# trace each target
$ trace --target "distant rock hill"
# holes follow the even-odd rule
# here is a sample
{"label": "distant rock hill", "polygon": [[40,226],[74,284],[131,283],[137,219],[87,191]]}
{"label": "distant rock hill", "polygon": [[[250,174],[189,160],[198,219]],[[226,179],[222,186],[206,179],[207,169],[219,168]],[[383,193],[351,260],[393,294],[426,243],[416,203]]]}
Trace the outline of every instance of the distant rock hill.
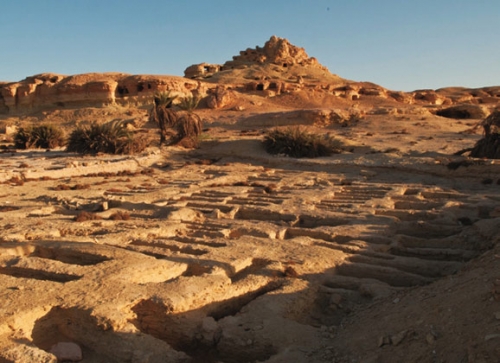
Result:
{"label": "distant rock hill", "polygon": [[286,39],[272,36],[263,47],[247,48],[222,65],[202,63],[190,66],[185,71],[185,77],[157,75],[132,75],[121,73],[92,73],[69,76],[47,73],[32,76],[18,82],[0,82],[0,114],[13,115],[48,109],[99,107],[115,105],[143,106],[151,103],[153,94],[160,91],[171,91],[181,96],[194,92],[202,96],[208,96],[206,104],[209,108],[224,108],[233,105],[236,92],[240,94],[253,94],[268,98],[284,94],[292,95],[302,92],[311,100],[323,98],[331,100],[322,103],[322,107],[328,107],[329,103],[334,104],[339,100],[341,104],[354,103],[380,106],[377,112],[393,112],[401,104],[422,106],[443,117],[460,118],[484,118],[500,101],[500,87],[489,87],[474,89],[456,87],[408,92],[393,91],[369,82],[356,82],[344,79],[332,73],[314,58],[309,56],[304,49],[293,45]]}

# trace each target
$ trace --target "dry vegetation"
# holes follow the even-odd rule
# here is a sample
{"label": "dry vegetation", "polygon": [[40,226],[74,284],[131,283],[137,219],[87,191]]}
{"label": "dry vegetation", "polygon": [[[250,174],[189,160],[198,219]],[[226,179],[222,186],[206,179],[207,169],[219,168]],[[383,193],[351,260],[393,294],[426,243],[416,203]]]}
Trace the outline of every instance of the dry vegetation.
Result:
{"label": "dry vegetation", "polygon": [[176,97],[172,96],[170,92],[163,92],[155,95],[154,100],[154,105],[150,113],[150,120],[158,125],[160,129],[160,144],[168,143],[169,144],[175,144],[180,143],[187,147],[188,143],[192,147],[196,146],[196,141],[202,130],[202,122],[200,116],[193,112],[196,109],[200,101],[200,97],[193,95],[181,98],[180,102],[177,106],[184,111],[181,115],[173,108],[173,103]]}
{"label": "dry vegetation", "polygon": [[43,148],[49,149],[59,147],[65,145],[65,136],[63,130],[58,126],[47,124],[44,125],[23,127],[19,128],[14,137],[14,141],[15,147],[20,149]]}
{"label": "dry vegetation", "polygon": [[264,138],[264,147],[268,153],[273,154],[284,155],[297,158],[312,158],[324,156],[328,156],[334,153],[341,153],[340,142],[329,137],[311,133],[304,128],[298,127],[289,127],[281,129],[274,129],[267,132]]}
{"label": "dry vegetation", "polygon": [[142,151],[148,146],[148,142],[145,138],[135,135],[128,130],[124,122],[120,121],[112,121],[103,124],[93,123],[87,126],[80,125],[70,134],[66,150],[69,152],[75,152],[83,154],[95,154],[99,153],[120,154],[134,154]]}

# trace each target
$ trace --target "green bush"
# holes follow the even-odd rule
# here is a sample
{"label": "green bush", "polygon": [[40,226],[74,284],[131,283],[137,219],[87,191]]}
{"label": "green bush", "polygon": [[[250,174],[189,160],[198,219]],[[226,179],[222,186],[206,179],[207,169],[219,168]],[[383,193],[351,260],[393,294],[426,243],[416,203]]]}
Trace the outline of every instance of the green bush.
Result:
{"label": "green bush", "polygon": [[63,146],[65,142],[64,132],[59,127],[48,124],[43,124],[43,125],[23,127],[19,128],[14,137],[15,147],[21,149],[40,148],[44,148],[48,149]]}
{"label": "green bush", "polygon": [[87,126],[79,126],[70,134],[67,146],[67,151],[85,154],[105,153],[114,154],[132,154],[143,151],[147,146],[147,141],[143,138],[135,137],[133,133],[129,131],[123,121],[112,121],[104,124],[92,123]]}
{"label": "green bush", "polygon": [[170,91],[165,91],[167,92],[159,92],[155,93],[154,98],[154,102],[155,106],[163,106],[169,108],[172,106],[173,102],[177,97],[178,96],[173,96]]}
{"label": "green bush", "polygon": [[190,95],[192,96],[188,96],[181,98],[179,103],[177,106],[182,110],[184,110],[190,112],[197,108],[202,98],[198,95]]}
{"label": "green bush", "polygon": [[328,156],[334,153],[340,153],[341,150],[339,142],[329,137],[310,133],[306,130],[299,127],[289,127],[284,129],[274,129],[267,132],[263,141],[266,151],[271,154],[283,154],[291,157],[300,158],[306,157],[311,158],[323,156]]}
{"label": "green bush", "polygon": [[185,138],[190,138],[194,140],[201,134],[202,130],[202,123],[201,119],[198,115],[193,112],[187,112],[180,116],[174,127],[177,133],[176,139],[181,140]]}

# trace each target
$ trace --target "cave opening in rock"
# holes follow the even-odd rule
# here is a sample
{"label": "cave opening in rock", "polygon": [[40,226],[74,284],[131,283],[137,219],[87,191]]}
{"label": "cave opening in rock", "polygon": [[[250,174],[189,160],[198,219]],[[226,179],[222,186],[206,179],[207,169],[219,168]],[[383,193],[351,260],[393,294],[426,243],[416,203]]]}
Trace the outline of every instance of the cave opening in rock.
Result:
{"label": "cave opening in rock", "polygon": [[123,95],[129,94],[129,92],[127,88],[122,86],[119,86],[117,89],[117,91],[120,96],[125,96]]}

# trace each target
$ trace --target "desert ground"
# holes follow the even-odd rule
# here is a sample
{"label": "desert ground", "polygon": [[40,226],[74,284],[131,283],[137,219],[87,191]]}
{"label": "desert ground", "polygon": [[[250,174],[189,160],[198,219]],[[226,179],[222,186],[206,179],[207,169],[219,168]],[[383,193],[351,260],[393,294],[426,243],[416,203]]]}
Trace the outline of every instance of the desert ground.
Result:
{"label": "desert ground", "polygon": [[[452,88],[398,93],[370,83],[345,80],[329,72],[301,49],[273,36],[264,47],[243,51],[222,67],[211,65],[191,66],[184,77],[97,74],[70,76],[43,74],[15,83],[0,83],[0,121],[3,151],[0,155],[0,362],[53,363],[60,361],[157,363],[164,362],[334,362],[338,363],[461,362],[500,362],[500,160],[472,158],[462,151],[472,147],[483,135],[482,120],[500,104],[500,86],[480,89]],[[16,150],[11,147],[15,128],[48,121],[69,130],[77,123],[125,120],[132,131],[152,138],[146,151],[132,155],[82,155],[65,152],[64,148]],[[204,126],[197,148],[159,145],[158,127],[148,117],[154,92],[167,89],[180,94],[196,91],[205,97],[196,110]],[[266,153],[261,141],[271,128],[294,126],[337,139],[344,152],[317,158],[294,158]],[[69,342],[76,355],[63,356],[54,347]]]}

